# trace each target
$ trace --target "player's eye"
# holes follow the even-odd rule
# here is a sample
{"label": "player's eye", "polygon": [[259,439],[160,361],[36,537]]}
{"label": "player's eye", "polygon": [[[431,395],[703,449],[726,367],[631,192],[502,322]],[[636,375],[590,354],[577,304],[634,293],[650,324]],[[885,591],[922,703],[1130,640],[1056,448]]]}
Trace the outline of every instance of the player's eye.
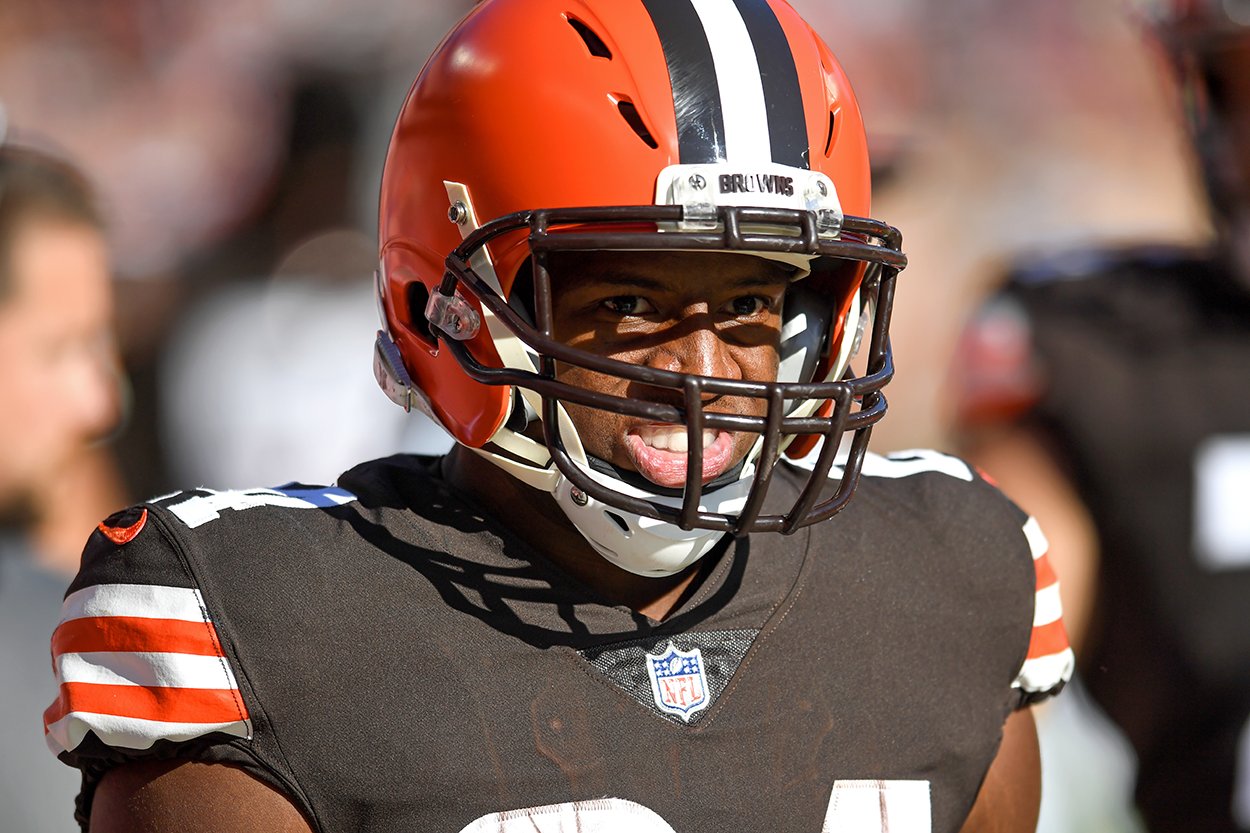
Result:
{"label": "player's eye", "polygon": [[616,314],[633,316],[644,315],[654,310],[647,300],[641,296],[623,295],[605,299],[602,303],[603,307]]}
{"label": "player's eye", "polygon": [[749,317],[757,315],[771,307],[771,300],[767,297],[755,295],[737,297],[730,302],[729,307],[733,315],[740,317]]}

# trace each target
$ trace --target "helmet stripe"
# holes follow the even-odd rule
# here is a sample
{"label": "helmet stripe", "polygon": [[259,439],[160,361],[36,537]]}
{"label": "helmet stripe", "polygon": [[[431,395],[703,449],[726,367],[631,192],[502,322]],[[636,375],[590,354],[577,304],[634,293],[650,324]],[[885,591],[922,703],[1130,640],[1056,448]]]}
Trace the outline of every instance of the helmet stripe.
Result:
{"label": "helmet stripe", "polygon": [[763,85],[752,38],[733,0],[690,0],[702,23],[711,51],[725,128],[725,159],[731,162],[746,163],[770,160],[770,142]]}
{"label": "helmet stripe", "polygon": [[733,0],[749,33],[758,66],[765,102],[770,143],[773,162],[799,168],[809,168],[809,146],[805,115],[795,60],[783,29],[767,0]]}
{"label": "helmet stripe", "polygon": [[689,0],[642,0],[661,40],[671,84],[678,131],[679,161],[684,164],[711,163],[725,158],[725,128],[711,48],[698,14]]}
{"label": "helmet stripe", "polygon": [[643,0],[661,41],[669,73],[678,128],[679,160],[682,164],[700,164],[727,161],[745,163],[769,160],[798,168],[809,168],[807,134],[796,65],[783,29],[766,0]]}

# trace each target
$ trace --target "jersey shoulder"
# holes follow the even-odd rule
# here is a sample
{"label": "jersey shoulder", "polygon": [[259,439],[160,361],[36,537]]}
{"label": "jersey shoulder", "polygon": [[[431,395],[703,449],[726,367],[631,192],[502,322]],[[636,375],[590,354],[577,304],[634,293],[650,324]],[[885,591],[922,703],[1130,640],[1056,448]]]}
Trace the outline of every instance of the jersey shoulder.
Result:
{"label": "jersey shoulder", "polygon": [[50,646],[60,694],[43,715],[47,744],[51,750],[73,764],[80,754],[99,755],[105,750],[147,751],[160,741],[183,742],[215,734],[244,739],[252,737],[252,721],[239,684],[239,670],[219,619],[223,612],[206,598],[204,583],[212,583],[214,573],[231,569],[231,560],[248,557],[238,542],[254,541],[251,551],[279,552],[282,540],[316,533],[318,513],[353,502],[356,497],[342,488],[289,484],[283,487],[224,491],[200,489],[172,494],[119,511],[99,524],[85,544],[79,572],[68,589]]}
{"label": "jersey shoulder", "polygon": [[867,453],[862,469],[860,487],[851,505],[863,510],[883,553],[917,551],[922,559],[942,559],[942,566],[958,573],[957,585],[980,582],[973,595],[984,600],[986,592],[1016,600],[1032,609],[1031,629],[1021,633],[1020,654],[1011,686],[1019,693],[1021,705],[1038,702],[1058,693],[1073,675],[1074,659],[1063,624],[1058,580],[1047,556],[1048,544],[1037,522],[1007,497],[987,475],[958,457],[928,449],[914,449],[881,455]]}
{"label": "jersey shoulder", "polygon": [[127,508],[100,523],[85,545],[80,571],[68,589],[50,647],[60,694],[44,713],[46,742],[55,755],[77,766],[79,754],[100,755],[105,749],[148,750],[159,740],[185,741],[215,732],[246,739],[252,735],[251,721],[233,669],[177,535],[171,529],[171,515],[154,503]]}
{"label": "jersey shoulder", "polygon": [[248,668],[255,672],[255,654],[266,646],[235,645],[245,623],[249,633],[288,631],[301,614],[299,599],[332,583],[345,564],[381,564],[387,557],[356,531],[358,517],[369,512],[374,523],[434,524],[411,511],[434,485],[425,470],[430,460],[402,456],[359,465],[339,479],[352,487],[291,483],[280,487],[231,490],[196,489],[167,495],[120,511],[99,524],[86,543],[79,571],[68,590],[51,646],[60,695],[45,713],[46,744],[67,762],[79,766],[86,758],[145,752],[168,742],[181,743],[207,738],[250,739],[253,735]]}

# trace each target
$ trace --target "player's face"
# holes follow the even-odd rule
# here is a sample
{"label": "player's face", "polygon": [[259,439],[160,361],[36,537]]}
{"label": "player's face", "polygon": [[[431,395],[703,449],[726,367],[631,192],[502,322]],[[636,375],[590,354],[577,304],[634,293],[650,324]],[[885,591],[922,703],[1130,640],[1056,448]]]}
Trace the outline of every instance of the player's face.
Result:
{"label": "player's face", "polygon": [[[791,273],[785,266],[756,257],[719,253],[598,252],[560,255],[551,264],[555,337],[571,346],[624,362],[677,372],[737,380],[771,382],[777,379],[783,298]],[[587,452],[666,487],[681,487],[685,482],[687,466],[687,436],[683,426],[656,424],[582,406],[566,406]],[[561,381],[620,397],[680,405],[682,394],[563,365],[557,371]],[[703,437],[703,482],[710,481],[733,467],[749,452],[757,434],[708,430]],[[705,411],[762,416],[766,407],[760,399],[710,396],[705,399]]]}
{"label": "player's face", "polygon": [[61,464],[115,424],[119,413],[117,376],[111,338],[112,298],[106,244],[101,234],[88,226],[33,219],[17,231],[11,262],[12,293],[0,303],[0,386],[4,403],[0,410],[0,504],[36,487],[55,474]]}

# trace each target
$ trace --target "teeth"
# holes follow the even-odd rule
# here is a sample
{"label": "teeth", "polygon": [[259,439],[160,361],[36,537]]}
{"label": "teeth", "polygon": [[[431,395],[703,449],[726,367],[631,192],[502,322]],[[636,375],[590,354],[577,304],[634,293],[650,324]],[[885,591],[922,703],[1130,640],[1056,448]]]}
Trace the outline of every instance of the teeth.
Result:
{"label": "teeth", "polygon": [[[679,426],[645,426],[638,429],[638,434],[645,444],[651,447],[676,453],[687,453],[689,444],[686,428]],[[705,449],[715,441],[717,435],[714,430],[706,429],[702,432],[703,445]]]}

